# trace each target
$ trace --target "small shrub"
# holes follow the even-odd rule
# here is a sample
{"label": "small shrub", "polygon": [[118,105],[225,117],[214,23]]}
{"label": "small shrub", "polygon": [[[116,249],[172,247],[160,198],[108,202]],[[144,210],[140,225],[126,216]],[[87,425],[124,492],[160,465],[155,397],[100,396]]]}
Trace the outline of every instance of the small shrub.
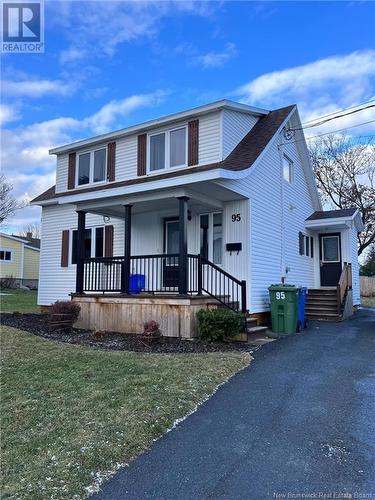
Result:
{"label": "small shrub", "polygon": [[11,275],[5,277],[0,280],[0,288],[5,289],[17,288],[16,287],[16,279]]}
{"label": "small shrub", "polygon": [[143,335],[148,336],[153,336],[153,337],[157,336],[161,336],[160,325],[155,320],[151,320],[144,323],[144,328]]}
{"label": "small shrub", "polygon": [[49,311],[51,315],[56,314],[70,314],[74,322],[77,320],[81,309],[80,305],[73,301],[57,301],[51,306],[50,311]]}
{"label": "small shrub", "polygon": [[245,323],[243,314],[225,309],[220,309],[210,309],[206,310],[202,309],[198,311],[197,315],[198,325],[198,336],[200,340],[212,342],[215,341],[222,341],[226,338],[231,338],[243,331]]}

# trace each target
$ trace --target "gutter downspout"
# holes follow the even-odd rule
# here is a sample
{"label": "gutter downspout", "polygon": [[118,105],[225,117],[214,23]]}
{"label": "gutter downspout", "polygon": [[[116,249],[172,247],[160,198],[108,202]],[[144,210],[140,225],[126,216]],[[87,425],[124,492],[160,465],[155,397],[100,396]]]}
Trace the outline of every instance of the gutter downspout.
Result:
{"label": "gutter downspout", "polygon": [[285,244],[284,240],[285,226],[284,201],[284,190],[283,167],[282,134],[282,131],[278,135],[279,143],[277,146],[279,154],[280,164],[280,187],[281,209],[281,239],[280,243],[281,255],[280,262],[281,282],[284,283],[286,278],[285,265]]}

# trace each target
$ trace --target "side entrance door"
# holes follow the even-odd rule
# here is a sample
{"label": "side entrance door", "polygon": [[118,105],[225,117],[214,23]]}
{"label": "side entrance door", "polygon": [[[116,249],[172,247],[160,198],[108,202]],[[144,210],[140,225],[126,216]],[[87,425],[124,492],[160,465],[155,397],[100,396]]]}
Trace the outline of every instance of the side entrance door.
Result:
{"label": "side entrance door", "polygon": [[320,250],[320,282],[321,286],[337,286],[340,277],[342,269],[341,246],[341,240],[340,233],[332,233],[328,234],[319,234]]}
{"label": "side entrance door", "polygon": [[[178,218],[164,218],[164,254],[179,254],[179,222]],[[178,257],[170,257],[163,260],[163,288],[178,288],[179,271],[178,264]]]}

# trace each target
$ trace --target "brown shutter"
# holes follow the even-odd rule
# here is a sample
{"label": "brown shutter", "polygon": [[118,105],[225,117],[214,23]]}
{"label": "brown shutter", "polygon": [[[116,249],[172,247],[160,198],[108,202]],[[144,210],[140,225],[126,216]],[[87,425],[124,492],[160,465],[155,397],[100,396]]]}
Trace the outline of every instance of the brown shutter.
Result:
{"label": "brown shutter", "polygon": [[305,253],[305,238],[303,233],[301,232],[299,232],[299,253],[300,255],[304,255]]}
{"label": "brown shutter", "polygon": [[76,153],[74,152],[69,154],[68,167],[68,175],[67,188],[70,189],[74,189],[75,187],[75,183],[76,163]]}
{"label": "brown shutter", "polygon": [[310,251],[310,255],[313,259],[314,255],[314,238],[312,237],[310,237],[310,246],[311,244]]}
{"label": "brown shutter", "polygon": [[110,183],[111,182],[115,181],[115,160],[116,146],[116,142],[113,142],[108,144],[107,163],[107,179]]}
{"label": "brown shutter", "polygon": [[140,176],[146,175],[146,142],[147,138],[146,134],[143,134],[138,136],[138,147],[137,168],[137,175]]}
{"label": "brown shutter", "polygon": [[64,230],[62,231],[61,250],[61,267],[68,267],[69,261],[69,230]]}
{"label": "brown shutter", "polygon": [[199,143],[199,120],[193,120],[188,123],[188,166],[198,165],[199,161],[198,155]]}
{"label": "brown shutter", "polygon": [[113,241],[114,229],[113,225],[109,225],[105,226],[105,257],[112,257],[113,255]]}

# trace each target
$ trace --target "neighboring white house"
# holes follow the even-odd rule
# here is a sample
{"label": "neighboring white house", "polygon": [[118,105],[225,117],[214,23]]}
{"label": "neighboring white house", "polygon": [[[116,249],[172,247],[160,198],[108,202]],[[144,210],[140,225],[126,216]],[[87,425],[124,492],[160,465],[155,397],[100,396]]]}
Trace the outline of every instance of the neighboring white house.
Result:
{"label": "neighboring white house", "polygon": [[229,307],[242,309],[258,315],[269,310],[268,286],[281,281],[316,289],[326,286],[337,287],[346,263],[352,264],[353,305],[360,304],[357,254],[356,250],[357,232],[363,230],[360,214],[355,209],[323,213],[296,105],[270,111],[223,100],[135,126],[52,149],[57,158],[56,185],[31,202],[42,206],[42,239],[39,296],[39,305],[48,305],[75,292],[89,296],[122,292],[123,300],[139,290],[143,293],[135,296],[138,303],[151,295],[179,298],[201,294],[221,300]]}

